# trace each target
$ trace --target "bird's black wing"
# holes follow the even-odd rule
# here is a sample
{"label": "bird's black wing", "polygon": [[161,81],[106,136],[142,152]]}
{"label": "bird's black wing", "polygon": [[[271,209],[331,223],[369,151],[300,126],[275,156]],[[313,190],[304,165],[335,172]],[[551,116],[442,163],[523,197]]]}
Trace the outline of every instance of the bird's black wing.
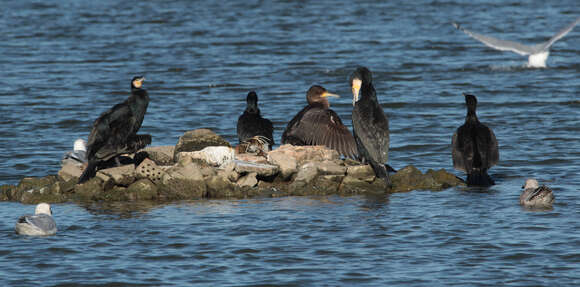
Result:
{"label": "bird's black wing", "polygon": [[374,104],[370,102],[357,102],[353,110],[353,128],[360,142],[366,150],[371,159],[379,163],[385,164],[388,160],[388,154],[390,138],[388,120],[382,109],[378,103]]}
{"label": "bird's black wing", "polygon": [[300,119],[295,122],[291,130],[287,130],[286,136],[300,139],[306,145],[324,145],[337,151],[344,156],[354,158],[358,157],[355,140],[348,128],[344,125],[337,114],[333,110],[316,107],[312,107],[301,114]]}

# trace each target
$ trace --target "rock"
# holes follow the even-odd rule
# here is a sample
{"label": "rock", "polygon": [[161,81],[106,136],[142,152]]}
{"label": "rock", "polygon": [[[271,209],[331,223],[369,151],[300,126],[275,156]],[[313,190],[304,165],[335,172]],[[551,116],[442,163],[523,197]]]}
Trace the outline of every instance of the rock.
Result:
{"label": "rock", "polygon": [[210,146],[203,149],[199,151],[189,152],[181,152],[177,153],[176,157],[176,161],[180,162],[184,157],[188,157],[195,161],[195,160],[199,160],[208,164],[212,166],[218,167],[222,167],[228,164],[233,161],[235,157],[233,149],[229,147],[219,146]]}
{"label": "rock", "polygon": [[258,181],[256,177],[258,175],[254,172],[250,173],[249,173],[241,177],[240,178],[237,182],[236,184],[241,187],[253,187],[257,185],[258,183]]}
{"label": "rock", "polygon": [[256,173],[260,177],[270,177],[276,175],[279,171],[278,166],[274,165],[257,163],[247,162],[237,160],[234,161],[235,165],[235,171],[241,174],[252,173]]}
{"label": "rock", "polygon": [[249,162],[258,163],[267,164],[268,162],[267,158],[263,156],[259,156],[251,154],[236,154],[235,157],[236,161],[237,160]]}
{"label": "rock", "polygon": [[343,175],[322,175],[317,178],[313,187],[317,192],[317,194],[334,194],[338,192],[339,188],[340,185],[345,176]]}
{"label": "rock", "polygon": [[421,173],[418,169],[413,166],[409,165],[398,171],[393,175],[391,175],[392,188],[392,192],[402,192],[421,189],[429,189],[435,186],[435,181],[431,176],[427,176]]}
{"label": "rock", "polygon": [[155,146],[153,147],[148,147],[142,150],[147,153],[149,159],[150,159],[158,165],[161,166],[174,165],[174,154],[175,146]]}
{"label": "rock", "polygon": [[124,165],[122,166],[99,170],[98,173],[101,173],[110,177],[115,185],[122,186],[128,186],[135,181],[135,169],[134,165]]}
{"label": "rock", "polygon": [[175,162],[179,161],[176,158],[177,154],[181,152],[189,152],[202,150],[204,148],[210,146],[223,146],[230,147],[230,144],[218,135],[212,131],[208,129],[196,129],[198,130],[189,131],[185,132],[183,136],[180,137],[176,146],[175,145],[174,153],[173,157]]}
{"label": "rock", "polygon": [[84,169],[83,167],[69,161],[65,161],[58,173],[58,176],[59,180],[64,181],[68,181],[74,179],[78,180],[80,177]]}
{"label": "rock", "polygon": [[219,173],[216,173],[226,178],[232,182],[236,182],[239,179],[240,175],[235,169],[236,164],[233,162],[232,162],[228,164],[221,170],[217,172]]}
{"label": "rock", "polygon": [[295,158],[287,156],[285,153],[277,152],[270,152],[268,155],[268,162],[278,166],[280,171],[280,175],[282,180],[286,181],[290,180],[293,175],[297,172],[297,162]]}
{"label": "rock", "polygon": [[342,166],[336,161],[334,161],[326,160],[316,164],[318,169],[321,174],[326,175],[345,175],[348,167]]}
{"label": "rock", "polygon": [[443,189],[455,186],[464,185],[466,184],[463,180],[448,172],[443,169],[440,169],[436,171],[429,169],[426,173],[426,175],[431,176],[437,184],[439,187],[439,189]]}
{"label": "rock", "polygon": [[324,146],[295,146],[287,144],[281,146],[277,149],[269,152],[268,155],[268,160],[272,163],[270,159],[273,155],[282,154],[286,157],[291,157],[295,159],[298,165],[300,165],[308,161],[312,161],[339,160],[339,155],[337,151],[328,148]]}
{"label": "rock", "polygon": [[83,201],[86,200],[92,200],[96,196],[104,192],[104,184],[103,180],[98,177],[94,177],[83,183],[75,185],[74,191],[76,199]]}
{"label": "rock", "polygon": [[142,179],[147,178],[152,182],[156,184],[161,183],[166,172],[165,170],[161,168],[154,162],[147,158],[142,161],[140,165],[135,169],[135,179]]}
{"label": "rock", "polygon": [[294,180],[290,185],[290,189],[293,191],[298,191],[302,189],[306,189],[307,187],[314,179],[318,174],[318,168],[314,162],[309,162],[301,166]]}
{"label": "rock", "polygon": [[207,191],[207,188],[199,165],[195,163],[191,163],[184,166],[178,165],[168,169],[164,175],[159,188],[159,198],[170,200],[173,199],[201,199]]}
{"label": "rock", "polygon": [[157,199],[158,195],[158,188],[153,182],[148,179],[140,179],[129,186],[126,191],[130,200],[153,200]]}
{"label": "rock", "polygon": [[347,169],[346,174],[350,177],[356,179],[365,181],[369,183],[373,182],[375,179],[375,174],[371,166],[369,165],[355,165],[353,166],[348,166]]}
{"label": "rock", "polygon": [[218,175],[212,176],[206,179],[205,181],[207,185],[207,198],[226,198],[239,197],[241,194],[236,193],[236,189],[234,184],[230,182],[227,178],[224,178]]}

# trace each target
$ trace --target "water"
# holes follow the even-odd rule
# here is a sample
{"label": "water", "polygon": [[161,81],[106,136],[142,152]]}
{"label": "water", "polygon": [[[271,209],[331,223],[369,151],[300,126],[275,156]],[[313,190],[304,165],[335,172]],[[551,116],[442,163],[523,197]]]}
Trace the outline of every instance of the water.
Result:
{"label": "water", "polygon": [[[547,69],[525,69],[527,58],[492,50],[454,29],[450,23],[453,19],[476,31],[530,43],[540,43],[580,15],[576,1],[521,3],[517,1],[419,1],[398,3],[302,1],[257,2],[235,1],[222,6],[194,1],[11,1],[3,4],[0,74],[0,184],[15,184],[22,176],[42,176],[58,172],[61,154],[70,149],[75,138],[87,136],[93,120],[102,112],[128,96],[130,77],[144,73],[151,101],[141,132],[153,135],[153,145],[173,145],[184,131],[206,126],[235,144],[235,123],[244,108],[247,91],[257,90],[263,115],[273,121],[277,143],[288,120],[305,105],[305,91],[314,83],[344,97],[330,100],[332,107],[350,128],[351,96],[347,78],[358,64],[371,68],[379,98],[391,122],[390,164],[398,169],[410,163],[424,171],[429,168],[452,170],[450,154],[451,133],[465,120],[464,91],[478,96],[480,120],[493,128],[500,145],[500,162],[490,172],[498,184],[487,190],[460,188],[438,192],[418,191],[382,197],[315,197],[221,201],[178,202],[166,205],[122,204],[112,206],[59,204],[53,206],[60,233],[49,238],[28,238],[15,235],[13,229],[17,216],[34,211],[32,206],[6,202],[0,204],[0,234],[0,286],[102,286],[271,285],[466,286],[580,286],[580,205],[577,199],[580,163],[578,146],[580,126],[580,27],[552,46]],[[518,206],[519,189],[526,177],[535,177],[555,189],[556,203],[552,211],[531,212]]]}

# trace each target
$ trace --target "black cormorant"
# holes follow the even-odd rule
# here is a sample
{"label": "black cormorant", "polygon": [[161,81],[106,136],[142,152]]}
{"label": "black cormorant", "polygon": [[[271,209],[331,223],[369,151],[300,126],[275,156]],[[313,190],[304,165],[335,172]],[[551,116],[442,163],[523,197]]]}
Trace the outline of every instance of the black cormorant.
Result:
{"label": "black cormorant", "polygon": [[288,124],[282,136],[282,143],[296,145],[324,145],[339,152],[346,157],[357,158],[358,154],[356,148],[356,144],[352,135],[348,129],[342,122],[337,114],[329,108],[328,96],[338,97],[339,96],[328,92],[322,87],[318,85],[314,85],[307,91],[307,99],[308,105],[301,110]]}
{"label": "black cormorant", "polygon": [[273,135],[273,126],[271,121],[262,117],[260,114],[260,110],[258,107],[258,99],[257,94],[253,91],[248,93],[246,100],[247,105],[243,114],[238,118],[237,127],[237,131],[239,142],[242,143],[257,136],[267,139],[269,151],[274,144]]}
{"label": "black cormorant", "polygon": [[477,98],[472,95],[464,94],[467,107],[467,113],[465,123],[457,129],[452,138],[452,153],[453,165],[456,170],[467,172],[467,185],[474,185],[487,186],[495,184],[491,177],[487,174],[487,170],[497,163],[499,159],[498,143],[492,130],[478,121],[476,114]]}
{"label": "black cormorant", "polygon": [[149,103],[149,97],[147,91],[141,87],[145,77],[134,77],[131,82],[131,94],[127,100],[114,106],[109,110],[101,114],[95,121],[87,143],[87,154],[88,165],[79,180],[79,184],[95,176],[97,168],[103,163],[112,159],[118,160],[119,155],[127,153],[134,153],[140,149],[151,143],[151,135],[138,135],[136,134],[140,128]]}
{"label": "black cormorant", "polygon": [[353,109],[352,114],[353,132],[356,142],[360,160],[371,165],[377,177],[382,178],[389,186],[390,182],[388,171],[392,170],[386,164],[388,159],[389,143],[390,139],[389,132],[389,124],[388,119],[378,101],[376,96],[376,92],[372,83],[372,75],[369,69],[365,67],[358,67],[350,78],[350,82],[353,94]]}

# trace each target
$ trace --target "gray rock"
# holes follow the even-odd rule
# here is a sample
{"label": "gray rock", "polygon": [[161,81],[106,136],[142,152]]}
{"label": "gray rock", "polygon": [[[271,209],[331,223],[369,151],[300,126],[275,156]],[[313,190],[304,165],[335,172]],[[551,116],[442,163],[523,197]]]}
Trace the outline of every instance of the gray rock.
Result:
{"label": "gray rock", "polygon": [[146,158],[146,159],[142,161],[140,165],[135,169],[135,179],[141,179],[148,178],[153,183],[157,184],[161,183],[166,173],[167,172],[150,159]]}
{"label": "gray rock", "polygon": [[279,167],[280,175],[282,180],[286,181],[290,180],[293,175],[297,172],[297,162],[295,158],[287,156],[285,153],[273,152],[268,153],[268,162]]}
{"label": "gray rock", "polygon": [[367,182],[370,183],[374,181],[376,176],[370,165],[355,165],[353,166],[349,166],[348,165],[346,175],[354,179],[362,180]]}
{"label": "gray rock", "polygon": [[230,144],[221,137],[214,132],[208,129],[196,129],[198,130],[189,131],[185,132],[183,136],[180,137],[176,146],[174,150],[174,158],[177,163],[176,156],[179,152],[189,152],[202,150],[204,148],[210,146],[225,146],[230,147]]}
{"label": "gray rock", "polygon": [[257,185],[258,183],[258,181],[256,177],[258,175],[254,172],[250,173],[249,173],[241,177],[240,178],[237,182],[236,184],[241,187],[253,187]]}
{"label": "gray rock", "polygon": [[155,146],[153,147],[149,146],[142,150],[148,154],[148,158],[160,166],[173,165],[174,163],[174,154],[175,146]]}
{"label": "gray rock", "polygon": [[140,179],[129,186],[126,191],[130,200],[153,200],[157,199],[158,195],[158,189],[156,185],[148,179]]}
{"label": "gray rock", "polygon": [[342,166],[336,161],[334,161],[326,160],[321,162],[317,163],[317,167],[320,173],[324,175],[345,175],[348,167]]}
{"label": "gray rock", "polygon": [[64,181],[69,181],[75,179],[78,181],[83,171],[83,167],[69,161],[65,161],[58,173],[58,176],[59,180]]}
{"label": "gray rock", "polygon": [[274,165],[257,163],[247,162],[235,160],[235,172],[242,174],[251,173],[255,173],[261,177],[268,177],[276,175],[279,171],[278,166]]}
{"label": "gray rock", "polygon": [[135,181],[135,168],[133,164],[129,165],[124,165],[122,166],[99,170],[98,173],[106,175],[112,179],[114,185],[123,186],[128,186]]}

